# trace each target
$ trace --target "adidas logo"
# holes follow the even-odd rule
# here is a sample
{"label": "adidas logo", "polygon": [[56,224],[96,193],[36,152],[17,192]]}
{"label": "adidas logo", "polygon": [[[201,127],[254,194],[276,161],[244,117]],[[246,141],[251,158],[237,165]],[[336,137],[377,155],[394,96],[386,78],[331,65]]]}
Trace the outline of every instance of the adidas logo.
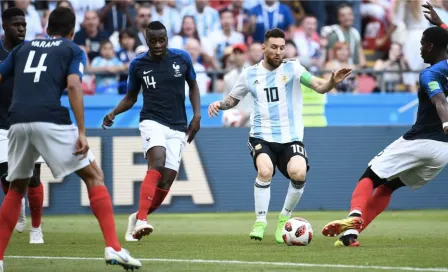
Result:
{"label": "adidas logo", "polygon": [[260,81],[256,80],[254,81],[254,85],[256,85],[260,83],[258,82]]}

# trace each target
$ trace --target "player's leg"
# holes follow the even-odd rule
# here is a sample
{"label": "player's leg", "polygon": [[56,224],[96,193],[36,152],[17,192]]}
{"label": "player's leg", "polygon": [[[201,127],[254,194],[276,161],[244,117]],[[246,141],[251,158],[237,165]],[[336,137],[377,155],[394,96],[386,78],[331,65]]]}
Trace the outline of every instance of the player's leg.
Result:
{"label": "player's leg", "polygon": [[29,129],[28,124],[12,125],[8,135],[9,140],[8,149],[8,166],[9,172],[7,178],[8,181],[12,181],[10,188],[2,204],[0,211],[0,261],[3,260],[4,254],[15,225],[17,223],[21,207],[22,200],[26,192],[29,181],[29,179],[32,175],[35,161],[39,156],[37,151],[31,143],[26,129]]}
{"label": "player's leg", "polygon": [[28,189],[28,197],[30,209],[31,222],[30,237],[30,244],[42,244],[44,243],[42,230],[41,227],[42,212],[43,208],[44,193],[43,186],[40,179],[41,167],[41,163],[36,163],[34,169],[33,176],[31,177]]}
{"label": "player's leg", "polygon": [[254,224],[250,233],[250,239],[261,240],[264,238],[265,229],[267,225],[267,215],[271,196],[270,187],[272,178],[275,173],[274,168],[277,159],[274,152],[272,151],[268,142],[254,138],[249,138],[249,148],[251,152],[257,172],[257,176],[254,185],[254,196],[256,220],[255,224]]}
{"label": "player's leg", "polygon": [[303,194],[305,185],[308,166],[305,149],[302,143],[298,142],[295,142],[291,144],[284,145],[284,150],[279,158],[277,167],[287,179],[290,179],[288,190],[282,210],[278,217],[277,228],[275,234],[275,238],[278,243],[283,243],[282,230],[284,225],[288,219],[290,219],[292,212],[295,208]]}

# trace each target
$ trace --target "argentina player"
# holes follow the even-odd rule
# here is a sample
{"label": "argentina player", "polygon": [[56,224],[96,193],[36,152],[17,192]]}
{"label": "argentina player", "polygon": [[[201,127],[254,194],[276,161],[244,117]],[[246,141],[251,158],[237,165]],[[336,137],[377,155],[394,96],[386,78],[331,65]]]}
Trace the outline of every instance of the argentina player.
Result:
{"label": "argentina player", "polygon": [[426,29],[423,33],[421,40],[421,58],[431,66],[420,72],[418,97],[419,103],[416,122],[409,131],[388,146],[369,162],[367,169],[360,179],[352,195],[350,212],[348,218],[329,222],[322,230],[322,234],[330,237],[344,234],[334,243],[336,247],[351,246],[359,246],[358,236],[372,221],[378,215],[386,209],[394,191],[401,187],[408,186],[414,189],[420,188],[436,177],[448,163],[448,104],[446,100],[448,93],[448,62],[447,58],[448,34],[443,28],[448,29],[447,25],[443,23],[431,5],[428,2],[425,6],[425,16],[430,22],[440,26]]}
{"label": "argentina player", "polygon": [[[97,165],[89,148],[85,132],[83,99],[81,85],[81,81],[86,60],[86,54],[71,40],[74,35],[75,15],[71,9],[60,7],[52,11],[49,17],[47,32],[51,39],[38,39],[18,45],[0,65],[0,82],[5,78],[14,77],[14,87],[11,105],[9,111],[9,121],[11,126],[9,130],[8,161],[9,172],[6,179],[11,182],[10,189],[3,202],[0,211],[0,271],[2,271],[4,254],[20,212],[21,201],[27,189],[30,178],[33,174],[34,164],[39,155],[43,157],[56,179],[62,178],[74,171],[84,181],[87,187],[91,208],[98,221],[102,231],[106,246],[104,253],[106,263],[120,265],[127,269],[141,268],[141,263],[130,256],[129,252],[121,247],[116,234],[112,203],[107,189],[104,184],[104,174]],[[69,99],[78,127],[71,122],[68,109],[62,106],[60,98],[64,89],[68,90]]]}
{"label": "argentina player", "polygon": [[264,59],[259,63],[244,69],[230,94],[221,101],[214,102],[209,107],[209,116],[218,116],[219,110],[227,110],[234,107],[249,93],[254,97],[254,110],[251,119],[251,130],[248,144],[258,173],[254,186],[256,221],[250,234],[251,239],[262,240],[267,223],[266,219],[270,200],[270,188],[271,180],[275,172],[275,165],[286,178],[291,180],[282,211],[279,216],[275,238],[278,243],[283,243],[282,232],[283,225],[291,216],[292,211],[299,201],[303,193],[308,167],[307,155],[303,143],[302,99],[301,84],[311,88],[322,94],[332,90],[334,86],[351,74],[351,69],[343,69],[333,72],[331,79],[327,81],[313,76],[295,59],[284,60],[285,34],[281,29],[273,29],[265,33],[265,40],[263,46]]}
{"label": "argentina player", "polygon": [[[153,21],[146,27],[146,41],[150,51],[136,57],[130,64],[128,80],[128,91],[126,95],[113,111],[104,117],[103,128],[110,127],[113,123],[115,116],[128,110],[134,105],[141,89],[143,97],[143,107],[140,114],[140,122],[139,126],[143,147],[143,152],[148,164],[148,170],[140,188],[140,195],[138,212],[130,215],[128,221],[128,227],[125,237],[126,241],[136,241],[149,234],[153,231],[153,227],[147,223],[147,215],[158,208],[162,203],[177,175],[181,161],[182,153],[186,143],[192,141],[200,128],[200,96],[195,73],[190,56],[187,51],[167,48],[168,40],[166,27],[158,21]],[[185,81],[189,85],[190,91],[189,97],[193,108],[194,115],[188,127],[185,106]]]}

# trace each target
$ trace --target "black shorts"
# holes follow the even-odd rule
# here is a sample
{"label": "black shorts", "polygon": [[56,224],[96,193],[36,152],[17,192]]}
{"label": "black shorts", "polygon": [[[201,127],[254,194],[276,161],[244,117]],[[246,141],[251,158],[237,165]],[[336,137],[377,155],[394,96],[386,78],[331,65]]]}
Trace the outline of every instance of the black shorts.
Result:
{"label": "black shorts", "polygon": [[290,178],[287,171],[287,166],[289,162],[292,157],[297,155],[301,156],[305,159],[307,166],[307,172],[309,169],[308,160],[304,145],[301,141],[296,141],[282,144],[280,143],[268,142],[264,140],[256,138],[250,137],[248,143],[249,148],[252,156],[255,168],[258,170],[256,164],[256,159],[258,155],[263,153],[268,155],[272,162],[274,167],[274,171],[273,175],[275,175],[275,166],[287,179],[291,179]]}

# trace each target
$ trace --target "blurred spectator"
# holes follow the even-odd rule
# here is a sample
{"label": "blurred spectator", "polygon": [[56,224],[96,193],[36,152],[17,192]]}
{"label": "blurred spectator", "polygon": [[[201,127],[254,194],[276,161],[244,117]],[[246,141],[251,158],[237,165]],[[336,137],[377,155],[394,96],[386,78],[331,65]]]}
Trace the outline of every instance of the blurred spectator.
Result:
{"label": "blurred spectator", "polygon": [[322,29],[323,33],[322,36],[327,36],[328,40],[327,50],[329,59],[333,59],[335,50],[332,50],[334,46],[337,42],[345,42],[349,44],[350,52],[350,63],[360,67],[365,67],[366,62],[364,54],[361,45],[361,40],[359,32],[353,26],[353,19],[354,21],[353,11],[351,6],[347,4],[343,4],[338,7],[337,11],[338,15],[339,25],[334,25],[325,27]]}
{"label": "blurred spectator", "polygon": [[209,3],[210,7],[215,9],[218,10],[219,10],[231,4],[232,2],[232,0],[210,0]]}
{"label": "blurred spectator", "polygon": [[261,43],[252,43],[249,48],[249,54],[246,66],[251,66],[256,64],[260,62],[262,59],[263,58],[262,45]]}
{"label": "blurred spectator", "polygon": [[315,17],[311,16],[306,16],[303,20],[300,28],[293,33],[293,40],[298,50],[299,59],[301,64],[308,68],[312,67],[315,69],[323,67],[325,60],[326,51],[324,47],[321,48],[319,36],[317,32],[317,21]]}
{"label": "blurred spectator", "polygon": [[92,60],[99,55],[100,48],[100,44],[102,41],[109,40],[109,36],[106,31],[100,30],[100,22],[99,17],[96,11],[86,11],[84,18],[84,22],[80,30],[75,34],[74,38],[74,42],[80,46],[85,48],[84,49],[87,53],[89,59]]}
{"label": "blurred spectator", "polygon": [[38,35],[39,35],[45,32],[44,31],[42,27],[42,22],[39,14],[36,10],[34,6],[30,4],[32,0],[16,0],[15,3],[15,7],[22,9],[25,13],[25,19],[27,23],[27,29],[25,38],[26,40],[30,40],[34,39]]}
{"label": "blurred spectator", "polygon": [[[420,39],[424,30],[429,27],[429,23],[425,18],[423,14],[421,5],[425,3],[425,0],[408,1],[400,0],[396,0],[394,10],[393,21],[394,29],[398,30],[402,37],[397,40],[404,42],[403,43],[403,53],[408,62],[410,70],[417,71],[422,70],[425,66],[421,57],[416,57],[420,55]],[[416,84],[420,75],[417,73],[413,74],[409,73],[404,75],[405,84],[410,86],[412,93],[417,90]],[[406,31],[403,30],[405,26]]]}
{"label": "blurred spectator", "polygon": [[292,40],[286,40],[285,45],[285,53],[284,58],[297,58],[298,56],[298,52],[297,48],[295,44]]}
{"label": "blurred spectator", "polygon": [[211,33],[220,29],[220,23],[219,16],[218,12],[214,9],[208,6],[208,0],[196,0],[196,3],[182,9],[181,14],[181,18],[188,15],[193,17],[196,23],[198,32],[200,37],[208,37]]}
{"label": "blurred spectator", "polygon": [[382,80],[377,80],[378,83],[382,82],[385,86],[379,86],[380,88],[384,87],[386,92],[394,92],[400,89],[400,85],[404,84],[402,71],[409,69],[407,60],[403,54],[402,47],[399,43],[393,43],[390,47],[387,57],[385,59],[376,61],[374,67],[374,71],[394,71],[397,73],[388,73],[386,72],[382,74]]}
{"label": "blurred spectator", "polygon": [[[193,66],[197,75],[196,80],[198,84],[199,90],[201,95],[207,94],[209,87],[211,79],[207,76],[205,68],[202,64],[198,63],[197,61],[200,56],[201,52],[201,46],[198,40],[197,40],[193,38],[189,38],[185,46],[185,50],[187,50],[188,51],[190,55],[192,60]],[[186,95],[190,94],[189,93],[189,87],[187,83],[185,85]]]}
{"label": "blurred spectator", "polygon": [[106,5],[105,0],[70,0],[72,6],[76,16],[76,22],[78,26],[83,24],[81,23],[85,21],[85,19],[84,18],[88,11],[98,11]]}
{"label": "blurred spectator", "polygon": [[194,4],[195,0],[168,0],[168,4],[170,7],[175,8],[179,11],[180,11],[184,8],[190,5]]}
{"label": "blurred spectator", "polygon": [[[346,42],[336,42],[332,49],[333,51],[334,58],[326,63],[324,70],[327,71],[333,71],[344,68],[354,69],[356,67],[350,63],[350,45]],[[356,85],[356,77],[353,73],[343,81],[344,82],[339,83],[333,91],[348,93],[357,92]],[[331,73],[328,73],[323,76],[327,79],[331,78]]]}
{"label": "blurred spectator", "polygon": [[[134,51],[136,40],[135,33],[130,27],[120,32],[119,37],[119,41],[121,48],[117,53],[117,56],[121,62],[122,62],[128,67],[131,60],[135,58],[136,54]],[[120,75],[119,82],[120,82],[119,93],[124,95],[127,91],[126,80],[127,82],[127,75]]]}
{"label": "blurred spectator", "polygon": [[145,30],[147,26],[152,20],[152,16],[150,7],[146,6],[140,6],[137,10],[137,12],[135,22],[136,34],[137,32],[136,46],[142,45],[146,45],[145,34]]}
{"label": "blurred spectator", "polygon": [[95,78],[96,90],[96,94],[118,94],[119,83],[117,79],[118,77],[117,73],[126,71],[127,66],[122,63],[116,56],[114,52],[112,43],[109,41],[102,41],[100,47],[100,56],[94,58],[89,68],[89,72],[96,74]]}
{"label": "blurred spectator", "polygon": [[438,0],[434,1],[435,0],[431,1],[432,6],[433,4],[434,9],[437,13],[443,22],[448,22],[448,1],[444,0]]}
{"label": "blurred spectator", "polygon": [[390,8],[390,2],[386,0],[370,0],[368,1],[364,1],[361,5],[361,12],[363,24],[363,48],[377,51],[378,54],[379,50],[381,54],[387,53],[390,45],[390,36],[391,34],[389,25],[388,12]]}
{"label": "blurred spectator", "polygon": [[[230,110],[223,112],[223,121],[226,126],[235,126],[237,127],[250,126],[250,116],[252,111],[253,105],[253,99],[251,95],[247,95],[243,100],[239,102],[237,106]],[[241,73],[243,68],[245,67],[245,63],[247,58],[247,48],[245,44],[235,44],[232,48],[232,53],[234,57],[233,61],[235,67],[224,76],[224,96],[228,96]]]}
{"label": "blurred spectator", "polygon": [[206,63],[210,65],[215,68],[219,67],[217,61],[214,57],[213,47],[211,46],[211,42],[205,37],[200,37],[193,17],[188,15],[183,17],[182,25],[181,26],[181,30],[178,35],[176,35],[171,39],[169,41],[169,47],[174,48],[181,49],[185,49],[185,45],[189,38],[193,38],[199,41],[201,45],[201,56],[198,61],[200,63]]}
{"label": "blurred spectator", "polygon": [[243,7],[248,10],[250,10],[260,4],[263,4],[264,2],[264,0],[244,0],[243,3]]}
{"label": "blurred spectator", "polygon": [[181,21],[180,14],[176,9],[172,8],[167,5],[167,0],[153,0],[153,5],[151,9],[152,17],[152,21],[159,21],[164,24],[167,30],[167,34],[169,38],[170,38],[176,34],[180,31]]}
{"label": "blurred spectator", "polygon": [[291,11],[289,7],[281,3],[277,0],[265,0],[264,3],[258,5],[250,10],[249,14],[250,18],[249,28],[249,32],[252,33],[253,41],[258,42],[263,42],[265,33],[269,30],[275,28],[279,28],[283,30],[287,33],[287,37],[291,37],[292,29],[294,25],[294,19]]}
{"label": "blurred spectator", "polygon": [[213,50],[214,54],[217,59],[221,59],[223,55],[224,49],[234,44],[239,43],[244,43],[244,36],[240,33],[233,30],[234,20],[233,13],[228,9],[222,9],[220,13],[221,26],[222,30],[218,30],[210,34],[209,39],[211,43]]}
{"label": "blurred spectator", "polygon": [[227,9],[231,11],[233,13],[234,21],[234,27],[235,31],[242,33],[246,36],[248,29],[249,16],[248,18],[249,10],[244,8],[243,5],[243,0],[233,0],[227,7]]}
{"label": "blurred spectator", "polygon": [[127,0],[122,0],[118,1],[108,1],[107,5],[101,10],[100,17],[104,29],[110,37],[115,31],[119,31],[123,30],[132,25],[132,20],[129,14],[128,10],[131,3]]}

